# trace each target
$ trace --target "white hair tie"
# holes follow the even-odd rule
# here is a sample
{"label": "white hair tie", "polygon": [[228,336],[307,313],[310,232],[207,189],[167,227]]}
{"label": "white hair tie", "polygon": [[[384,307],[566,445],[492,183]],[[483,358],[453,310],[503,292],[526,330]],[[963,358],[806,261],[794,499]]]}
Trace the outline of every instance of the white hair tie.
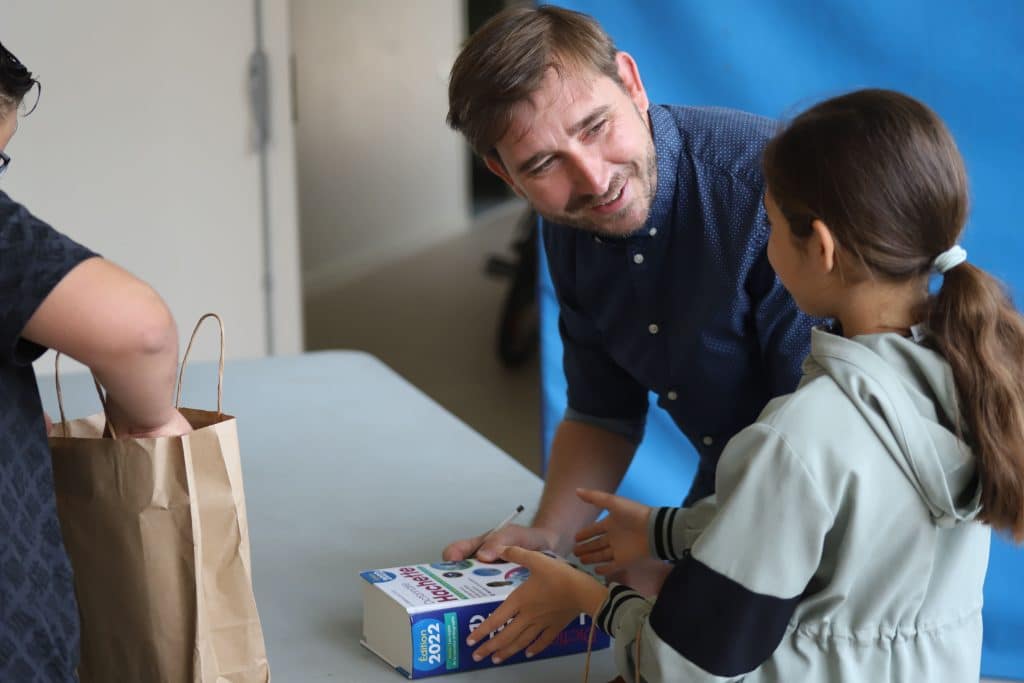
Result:
{"label": "white hair tie", "polygon": [[935,272],[942,274],[963,263],[967,260],[967,252],[960,246],[955,244],[950,248],[937,256],[932,263],[932,267]]}

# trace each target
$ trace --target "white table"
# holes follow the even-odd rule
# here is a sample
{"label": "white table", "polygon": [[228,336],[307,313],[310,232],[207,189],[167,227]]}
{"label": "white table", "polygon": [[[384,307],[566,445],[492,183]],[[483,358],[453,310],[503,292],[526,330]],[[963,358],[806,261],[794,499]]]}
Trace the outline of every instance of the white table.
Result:
{"label": "white table", "polygon": [[[539,498],[542,481],[373,357],[361,352],[320,352],[299,356],[229,362],[225,372],[224,411],[238,417],[252,546],[255,590],[275,683],[338,681],[349,683],[395,683],[405,679],[361,646],[361,571],[435,559],[446,542],[488,528],[522,502],[530,513]],[[435,678],[431,680],[544,683],[581,680],[584,656],[575,655]],[[196,362],[186,372],[183,405],[207,409],[215,405],[216,365]],[[97,412],[98,402],[88,375],[65,376],[64,393],[69,418]],[[605,683],[617,675],[609,650],[593,653],[591,682]],[[41,377],[41,390],[48,413],[57,415],[52,380]]]}
{"label": "white table", "polygon": [[[238,417],[254,569],[254,583],[274,682],[283,683],[328,681],[396,683],[404,678],[360,645],[362,611],[360,571],[435,559],[446,542],[490,527],[522,502],[532,514],[542,481],[370,355],[358,352],[320,352],[300,356],[228,362],[225,373],[224,411]],[[435,678],[439,681],[577,681],[582,678],[582,654]],[[207,409],[215,405],[216,364],[195,362],[186,373],[183,405]],[[87,375],[63,377],[65,401],[69,419],[97,412],[98,400]],[[590,681],[605,683],[616,676],[609,650],[594,653]],[[45,408],[57,415],[51,380],[40,378]]]}

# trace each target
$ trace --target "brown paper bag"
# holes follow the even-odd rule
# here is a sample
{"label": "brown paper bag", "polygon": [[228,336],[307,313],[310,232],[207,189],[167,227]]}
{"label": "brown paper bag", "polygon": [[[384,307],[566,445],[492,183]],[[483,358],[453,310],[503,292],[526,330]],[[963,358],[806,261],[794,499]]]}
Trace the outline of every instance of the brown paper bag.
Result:
{"label": "brown paper bag", "polygon": [[201,318],[186,350],[179,375],[176,404],[180,406],[182,374],[198,327],[209,316],[221,325],[217,412],[180,408],[195,431],[182,437],[142,438],[103,438],[112,431],[103,413],[79,420],[65,420],[58,372],[57,391],[61,417],[50,438],[59,516],[65,544],[73,566],[82,630],[80,676],[82,683],[268,683],[270,676],[262,631],[253,593],[250,552],[236,419],[221,412],[225,333],[219,317],[210,313]]}

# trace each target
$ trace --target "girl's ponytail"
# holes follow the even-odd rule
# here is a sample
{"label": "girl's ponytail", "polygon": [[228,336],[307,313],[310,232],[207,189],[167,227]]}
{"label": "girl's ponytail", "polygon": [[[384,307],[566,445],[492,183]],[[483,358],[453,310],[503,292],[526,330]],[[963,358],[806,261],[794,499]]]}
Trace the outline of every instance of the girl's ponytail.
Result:
{"label": "girl's ponytail", "polygon": [[1024,541],[1024,319],[1015,309],[1002,285],[984,271],[968,263],[962,263],[946,271],[940,291],[929,300],[927,318],[936,346],[950,364],[958,390],[966,440],[971,444],[977,462],[982,488],[982,506],[981,519],[995,528],[1009,532],[1017,542]]}

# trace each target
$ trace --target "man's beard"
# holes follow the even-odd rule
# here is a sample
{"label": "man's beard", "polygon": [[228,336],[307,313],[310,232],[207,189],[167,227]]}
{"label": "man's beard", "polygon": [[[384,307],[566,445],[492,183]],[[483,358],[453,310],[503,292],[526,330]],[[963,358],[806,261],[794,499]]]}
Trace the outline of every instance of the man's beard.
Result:
{"label": "man's beard", "polygon": [[[564,212],[552,215],[541,214],[547,221],[587,231],[603,237],[616,238],[623,237],[640,229],[646,221],[657,186],[657,164],[653,141],[649,139],[644,155],[641,160],[632,164],[628,176],[618,172],[613,176],[609,184],[610,193],[599,197],[592,195],[576,196],[570,199]],[[639,180],[639,194],[631,198],[630,202],[615,213],[604,216],[600,221],[595,221],[588,212],[591,208],[614,199],[633,178]],[[636,212],[639,201],[642,215],[632,223],[622,226],[615,224],[629,213]],[[609,230],[608,225],[614,226]]]}

